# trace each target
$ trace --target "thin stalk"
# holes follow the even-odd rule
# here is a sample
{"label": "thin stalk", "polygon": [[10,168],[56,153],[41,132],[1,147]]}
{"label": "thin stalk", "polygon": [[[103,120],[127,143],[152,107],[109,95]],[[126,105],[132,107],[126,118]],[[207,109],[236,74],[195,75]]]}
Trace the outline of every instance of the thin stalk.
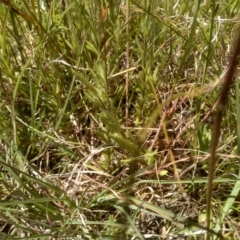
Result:
{"label": "thin stalk", "polygon": [[[126,35],[127,39],[126,48],[126,69],[129,69],[129,27],[130,9],[130,0],[127,0],[126,3]],[[128,126],[129,107],[129,73],[127,70],[126,77],[126,105],[125,110],[126,126]]]}
{"label": "thin stalk", "polygon": [[[213,132],[211,151],[211,153],[209,161],[209,174],[208,178],[207,199],[207,205],[206,209],[207,219],[207,229],[210,229],[210,224],[212,219],[211,215],[211,199],[213,188],[214,171],[216,163],[216,151],[218,144],[221,132],[221,124],[225,107],[227,102],[227,97],[230,87],[232,83],[235,72],[238,62],[238,57],[240,54],[240,31],[238,31],[238,35],[233,48],[232,56],[229,62],[229,66],[228,71],[227,71],[225,80],[223,83],[222,92],[221,92],[217,101],[216,113]],[[208,231],[207,234],[206,238],[210,240],[210,234]]]}

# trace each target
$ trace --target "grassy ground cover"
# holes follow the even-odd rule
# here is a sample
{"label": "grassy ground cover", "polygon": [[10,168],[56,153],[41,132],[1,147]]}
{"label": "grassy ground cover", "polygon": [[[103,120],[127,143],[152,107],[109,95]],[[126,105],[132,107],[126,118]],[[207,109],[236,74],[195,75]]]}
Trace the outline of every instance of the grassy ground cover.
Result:
{"label": "grassy ground cover", "polygon": [[68,0],[36,1],[0,0],[0,170],[0,220],[1,238],[8,239],[158,239],[240,239],[239,212],[240,168],[239,161],[240,133],[239,129],[240,115],[239,83],[238,68],[235,78],[231,77],[237,61],[238,52],[233,43],[238,34],[239,6],[238,1],[187,1],[107,0],[91,1]]}

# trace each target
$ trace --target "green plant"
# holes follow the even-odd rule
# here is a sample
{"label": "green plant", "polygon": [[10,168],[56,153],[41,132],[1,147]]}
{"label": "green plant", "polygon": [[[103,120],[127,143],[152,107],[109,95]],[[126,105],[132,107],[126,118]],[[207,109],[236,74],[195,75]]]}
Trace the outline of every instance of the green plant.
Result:
{"label": "green plant", "polygon": [[[208,232],[208,239],[240,239],[238,235],[239,210],[238,205],[239,181],[239,127],[239,90],[238,81],[229,88],[228,103],[222,119],[222,125],[216,129],[221,132],[220,140],[215,149],[211,148],[212,133],[216,104],[228,66],[230,52],[228,48],[238,30],[237,25],[238,4],[232,0],[226,2],[206,1],[152,1],[142,0],[114,1],[110,0],[88,1],[10,1],[0,0],[0,67],[1,71],[0,108],[0,162],[1,214],[0,219],[1,235],[8,239],[166,239],[186,237],[203,240]],[[210,152],[217,163],[208,169]],[[213,191],[211,196],[206,190],[210,186]],[[208,208],[205,204],[208,196]],[[208,173],[212,176],[208,181]]]}

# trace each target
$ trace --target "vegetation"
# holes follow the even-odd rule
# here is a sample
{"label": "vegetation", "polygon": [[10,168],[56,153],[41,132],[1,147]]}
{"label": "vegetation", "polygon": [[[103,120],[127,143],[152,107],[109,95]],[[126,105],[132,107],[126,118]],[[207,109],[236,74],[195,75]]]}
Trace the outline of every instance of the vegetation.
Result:
{"label": "vegetation", "polygon": [[[240,239],[239,231],[240,211],[239,207],[240,173],[239,156],[240,142],[239,77],[231,84],[232,77],[222,86],[231,65],[232,43],[238,32],[239,5],[237,1],[174,1],[120,0],[84,1],[70,0],[36,1],[0,0],[0,76],[1,80],[0,97],[0,186],[1,190],[0,215],[1,238],[9,239],[152,239]],[[225,101],[228,96],[228,103],[220,108],[217,99]]]}

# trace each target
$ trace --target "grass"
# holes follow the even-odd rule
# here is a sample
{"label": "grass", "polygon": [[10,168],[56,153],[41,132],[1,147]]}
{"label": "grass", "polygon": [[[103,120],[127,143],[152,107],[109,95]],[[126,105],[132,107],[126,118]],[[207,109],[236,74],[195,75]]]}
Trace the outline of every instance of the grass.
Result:
{"label": "grass", "polygon": [[1,60],[0,117],[0,166],[1,210],[0,217],[1,237],[5,239],[184,239],[239,239],[239,181],[240,177],[239,154],[239,96],[238,70],[234,80],[228,70],[235,66],[234,57],[239,57],[234,42],[238,32],[238,22],[239,6],[232,0],[224,2],[206,1],[151,1],[129,0],[125,2],[108,0],[104,1],[11,1],[0,0],[0,56]]}

